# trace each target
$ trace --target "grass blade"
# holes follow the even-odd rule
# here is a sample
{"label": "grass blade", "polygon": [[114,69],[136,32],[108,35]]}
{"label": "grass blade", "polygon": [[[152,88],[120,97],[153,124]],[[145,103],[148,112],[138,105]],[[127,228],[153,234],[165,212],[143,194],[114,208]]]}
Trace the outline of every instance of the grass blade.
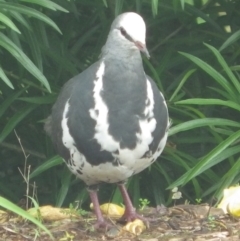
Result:
{"label": "grass blade", "polygon": [[12,20],[2,13],[0,11],[0,22],[4,23],[6,25],[13,30],[20,34],[22,33],[20,31],[12,21]]}
{"label": "grass blade", "polygon": [[16,12],[24,14],[28,16],[30,16],[38,19],[44,22],[52,27],[60,33],[62,33],[61,32],[57,25],[48,17],[44,14],[32,8],[21,5],[20,4],[7,2],[8,3],[2,2],[0,0],[0,9],[4,9],[12,11],[16,11]]}
{"label": "grass blade", "polygon": [[198,174],[202,173],[202,171],[206,165],[209,165],[212,161],[213,157],[214,158],[223,152],[226,148],[232,144],[238,139],[240,138],[240,130],[230,136],[225,140],[223,141],[216,147],[205,156],[202,160],[197,163],[187,176],[184,181],[183,185],[184,185],[188,182],[194,177]]}
{"label": "grass blade", "polygon": [[180,0],[181,4],[182,10],[184,10],[185,4],[185,0]]}
{"label": "grass blade", "polygon": [[0,142],[1,142],[10,134],[20,121],[24,119],[27,115],[37,107],[36,105],[30,105],[20,110],[10,118],[5,126],[2,131],[0,135]]}
{"label": "grass blade", "polygon": [[[193,177],[193,178],[199,175],[209,169],[213,166],[219,163],[236,154],[240,152],[240,150],[238,146],[234,146],[236,147],[232,147],[228,148],[223,151],[218,155],[213,158],[212,158],[211,162],[207,163],[206,164],[206,165],[201,168],[203,169],[198,169],[195,173]],[[189,170],[183,175],[168,187],[167,189],[171,189],[175,187],[182,186],[186,179],[190,174],[193,169],[193,168]]]}
{"label": "grass blade", "polygon": [[170,98],[169,101],[172,101],[182,87],[186,81],[196,70],[197,69],[191,69],[193,70],[189,70],[184,76],[180,82],[178,86]]}
{"label": "grass blade", "polygon": [[122,11],[123,5],[124,0],[115,0],[115,17],[119,15]]}
{"label": "grass blade", "polygon": [[152,11],[154,18],[158,13],[158,0],[152,0],[152,4],[151,2],[152,7]]}
{"label": "grass blade", "polygon": [[13,102],[14,101],[25,91],[25,89],[21,89],[23,90],[18,91],[15,93],[11,95],[7,98],[6,99],[2,104],[1,102],[0,109],[0,118],[2,117],[5,112],[8,108]]}
{"label": "grass blade", "polygon": [[234,96],[235,94],[231,86],[228,82],[218,71],[213,68],[208,64],[202,60],[197,57],[193,56],[193,55],[181,52],[178,52],[182,55],[188,58],[189,59],[201,68],[207,73],[211,76],[226,90],[227,90],[230,95]]}
{"label": "grass blade", "polygon": [[200,127],[207,126],[227,126],[240,127],[240,123],[231,120],[219,118],[202,118],[204,119],[199,119],[187,121],[183,123],[177,125],[169,129],[169,136],[176,134],[180,132],[189,130]]}
{"label": "grass blade", "polygon": [[49,230],[42,224],[28,213],[24,210],[14,204],[6,199],[0,196],[0,206],[1,206],[6,209],[9,210],[30,221],[43,230],[53,239],[53,237]]}
{"label": "grass blade", "polygon": [[15,19],[25,27],[27,27],[25,28],[31,31],[32,30],[30,25],[26,19],[22,16],[23,15],[19,13],[14,11],[10,11],[12,12],[9,12],[9,16],[13,17]]}
{"label": "grass blade", "polygon": [[218,50],[212,46],[205,43],[203,44],[208,47],[214,54],[217,58],[219,63],[220,63],[223,68],[234,85],[240,95],[240,85],[239,81],[233,73],[229,66],[228,66],[226,62]]}
{"label": "grass blade", "polygon": [[64,201],[70,186],[70,185],[72,174],[66,166],[62,175],[61,183],[62,185],[59,191],[57,199],[56,204],[57,207],[61,207]]}
{"label": "grass blade", "polygon": [[33,63],[18,46],[13,43],[9,38],[1,33],[0,34],[0,45],[2,46],[14,56],[19,62],[20,63],[34,76],[44,85],[49,92],[51,92],[49,83],[48,82],[46,78],[42,73]]}
{"label": "grass blade", "polygon": [[222,45],[219,49],[219,51],[222,51],[223,50],[232,44],[240,39],[240,30],[237,31],[228,38]]}
{"label": "grass blade", "polygon": [[30,175],[29,177],[30,179],[37,176],[45,171],[46,171],[55,166],[59,165],[63,163],[63,159],[59,156],[54,156],[54,157],[48,160],[41,165],[36,168]]}
{"label": "grass blade", "polygon": [[185,104],[202,105],[219,105],[229,107],[236,110],[240,111],[240,105],[232,101],[226,101],[218,99],[207,99],[196,98],[192,99],[189,99],[176,102],[174,103],[177,104],[181,104],[179,105]]}
{"label": "grass blade", "polygon": [[55,96],[50,95],[50,96],[34,97],[21,97],[17,99],[25,102],[41,105],[39,104],[51,104],[55,102],[56,100],[56,96]]}
{"label": "grass blade", "polygon": [[103,0],[103,2],[106,8],[107,6],[108,8],[107,0]]}
{"label": "grass blade", "polygon": [[11,82],[8,77],[7,77],[5,73],[1,67],[0,65],[0,77],[10,88],[14,89],[14,88]]}
{"label": "grass blade", "polygon": [[42,1],[36,0],[20,0],[21,2],[25,2],[39,5],[46,8],[56,11],[57,10],[68,13],[69,11],[57,4],[49,0],[40,0]]}
{"label": "grass blade", "polygon": [[238,159],[234,164],[221,179],[221,183],[218,183],[222,185],[220,185],[217,190],[214,194],[214,196],[219,197],[223,195],[223,189],[230,186],[234,178],[235,177],[239,174],[240,164],[240,158],[238,158]]}

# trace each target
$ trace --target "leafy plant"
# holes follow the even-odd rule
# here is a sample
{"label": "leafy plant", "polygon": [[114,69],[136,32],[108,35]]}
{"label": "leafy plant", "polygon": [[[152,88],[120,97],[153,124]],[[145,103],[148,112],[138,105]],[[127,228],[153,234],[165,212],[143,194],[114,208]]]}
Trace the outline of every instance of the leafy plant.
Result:
{"label": "leafy plant", "polygon": [[151,202],[147,199],[140,198],[139,200],[140,204],[139,206],[140,210],[144,210],[150,203]]}
{"label": "leafy plant", "polygon": [[[184,100],[176,102],[176,104],[205,105],[218,105],[222,107],[222,109],[232,117],[231,119],[227,119],[217,118],[214,123],[205,118],[204,120],[206,125],[208,125],[214,132],[213,134],[217,137],[218,145],[206,155],[192,168],[169,187],[170,188],[177,185],[183,185],[198,175],[219,163],[228,160],[230,165],[229,170],[225,170],[224,176],[219,176],[217,183],[206,190],[205,194],[213,193],[215,191],[214,195],[218,198],[222,196],[222,192],[224,188],[232,183],[235,183],[239,181],[239,171],[240,159],[236,157],[239,152],[238,144],[240,137],[240,127],[238,119],[240,116],[240,104],[239,100],[240,88],[240,82],[234,74],[220,53],[217,49],[207,44],[205,44],[214,54],[222,68],[223,75],[220,71],[218,71],[202,60],[190,54],[181,53],[195,63],[213,78],[220,87],[210,87],[212,91],[216,92],[219,97],[218,99],[214,98],[201,98]],[[223,74],[228,76],[229,79],[225,78]],[[198,124],[198,119],[194,121]],[[235,112],[229,112],[233,110]],[[218,128],[215,126],[221,126]]]}
{"label": "leafy plant", "polygon": [[[147,170],[129,179],[128,188],[135,206],[139,206],[139,199],[144,196],[152,205],[172,202],[171,195],[165,188],[181,187],[183,197],[193,202],[197,196],[205,201],[213,196],[220,197],[222,188],[239,180],[239,91],[239,14],[240,1],[210,0],[199,1],[195,0],[149,1],[141,0],[102,0],[84,0],[74,1],[56,0],[52,1],[20,0],[0,1],[0,96],[0,125],[3,127],[0,132],[0,166],[0,191],[4,196],[16,203],[24,196],[25,187],[18,169],[24,167],[24,158],[13,130],[16,130],[28,157],[28,162],[31,167],[30,179],[36,182],[38,187],[37,194],[40,203],[51,203],[59,206],[68,204],[80,199],[84,209],[88,208],[88,197],[83,183],[73,177],[64,165],[62,160],[55,152],[43,129],[43,122],[47,118],[61,88],[66,81],[96,61],[106,40],[110,25],[115,16],[124,11],[137,11],[143,16],[147,24],[147,43],[151,56],[151,60],[143,59],[146,73],[154,79],[166,98],[172,123],[167,146],[159,159]],[[114,202],[121,203],[120,195],[113,185],[106,185],[101,189],[100,196],[101,201],[108,201],[112,198]]]}
{"label": "leafy plant", "polygon": [[28,213],[24,210],[19,207],[6,199],[2,197],[0,197],[0,206],[15,213],[28,220],[35,224],[38,227],[43,230],[52,238],[54,238],[53,237],[49,230],[40,222],[36,219],[34,218]]}

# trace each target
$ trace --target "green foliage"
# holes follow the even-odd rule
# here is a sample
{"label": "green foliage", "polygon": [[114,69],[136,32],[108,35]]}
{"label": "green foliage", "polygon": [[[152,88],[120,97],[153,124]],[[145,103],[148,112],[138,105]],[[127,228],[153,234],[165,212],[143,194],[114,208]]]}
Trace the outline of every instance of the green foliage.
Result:
{"label": "green foliage", "polygon": [[[217,184],[204,191],[207,193],[215,191],[214,196],[218,197],[222,195],[223,188],[232,183],[236,177],[238,178],[238,172],[240,163],[240,159],[234,158],[236,153],[232,152],[233,148],[239,149],[238,142],[240,138],[239,122],[238,119],[240,111],[240,104],[239,100],[240,88],[240,82],[229,67],[220,53],[217,49],[207,44],[205,44],[213,53],[221,66],[223,71],[228,77],[228,79],[208,64],[195,56],[188,54],[182,54],[195,63],[213,78],[219,86],[212,88],[211,89],[219,94],[219,98],[222,98],[226,100],[218,99],[213,99],[201,98],[184,100],[176,102],[176,104],[208,105],[217,105],[231,109],[236,112],[230,120],[220,119],[216,120],[216,123],[211,122],[208,118],[200,119],[205,121],[205,123],[217,133],[225,138],[220,140],[218,145],[206,155],[202,158],[199,161],[192,169],[187,172],[175,182],[169,188],[179,185],[184,185],[195,177],[218,163],[227,160],[221,158],[226,152],[230,153],[229,158],[235,159],[232,168],[226,170],[223,176],[218,179]],[[217,125],[221,125],[221,129],[216,129]],[[233,124],[232,129],[228,127]],[[234,182],[238,182],[237,178]],[[235,173],[232,169],[234,167]],[[181,124],[185,125],[186,123]]]}
{"label": "green foliage", "polygon": [[196,198],[195,200],[197,204],[201,204],[202,200],[201,198]]}
{"label": "green foliage", "polygon": [[36,225],[38,227],[43,230],[52,238],[54,238],[53,237],[49,230],[40,222],[34,218],[28,213],[24,210],[19,207],[6,199],[2,197],[0,197],[0,206],[15,213],[24,218],[30,221]]}
{"label": "green foliage", "polygon": [[[239,27],[240,1],[212,0],[174,0],[170,1],[122,0],[81,0],[77,1],[53,0],[10,0],[6,1],[0,0],[0,124],[2,128],[0,132],[0,194],[16,203],[25,196],[25,185],[17,168],[23,169],[25,159],[14,132],[21,138],[21,142],[28,157],[27,164],[31,166],[30,182],[38,185],[38,198],[40,204],[68,205],[75,200],[81,200],[84,209],[88,209],[88,197],[83,183],[73,177],[56,154],[50,141],[43,129],[43,123],[49,114],[62,85],[69,79],[96,61],[106,40],[110,25],[115,16],[124,11],[137,11],[143,16],[147,24],[147,43],[151,56],[150,60],[144,58],[145,72],[154,79],[166,98],[172,123],[169,133],[169,141],[161,157],[147,170],[129,179],[128,188],[136,207],[139,205],[139,199],[144,196],[152,205],[171,202],[172,193],[167,190],[180,186],[183,198],[195,202],[196,197],[206,202],[213,197],[220,198],[223,188],[240,181],[239,169],[240,161],[239,154],[240,124],[239,40],[240,36]],[[122,203],[119,192],[113,185],[105,185],[101,190],[100,195],[101,201],[108,201],[112,198],[116,202]]]}
{"label": "green foliage", "polygon": [[146,199],[140,198],[139,201],[140,204],[139,205],[140,210],[144,210],[145,208],[149,206],[150,202],[148,199]]}
{"label": "green foliage", "polygon": [[63,211],[64,213],[69,215],[72,216],[77,216],[75,215],[79,216],[83,216],[88,214],[88,212],[80,208],[80,209],[77,207],[73,207],[75,206],[71,203],[70,202],[69,209],[70,210],[65,210]]}

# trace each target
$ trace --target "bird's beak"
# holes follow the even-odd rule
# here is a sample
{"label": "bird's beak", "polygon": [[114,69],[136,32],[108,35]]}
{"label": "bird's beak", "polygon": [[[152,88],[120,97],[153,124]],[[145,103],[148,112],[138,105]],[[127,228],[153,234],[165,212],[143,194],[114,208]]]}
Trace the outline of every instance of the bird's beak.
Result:
{"label": "bird's beak", "polygon": [[138,49],[149,59],[150,57],[150,55],[145,44],[144,44],[139,41],[136,41],[134,42]]}

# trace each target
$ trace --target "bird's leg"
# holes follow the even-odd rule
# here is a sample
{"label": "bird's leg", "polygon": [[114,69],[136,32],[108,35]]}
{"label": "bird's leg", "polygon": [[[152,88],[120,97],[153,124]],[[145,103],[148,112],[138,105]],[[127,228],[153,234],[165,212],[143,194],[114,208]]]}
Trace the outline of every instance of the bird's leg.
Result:
{"label": "bird's leg", "polygon": [[94,226],[97,229],[105,229],[107,230],[111,225],[108,223],[106,221],[103,217],[102,212],[101,213],[99,202],[97,192],[98,190],[95,185],[94,188],[92,186],[87,189],[90,197],[91,201],[93,204],[94,211],[97,218],[97,221]]}
{"label": "bird's leg", "polygon": [[124,183],[120,183],[118,184],[117,184],[122,195],[125,206],[125,211],[123,215],[119,221],[125,221],[130,222],[136,220],[134,219],[139,219],[145,221],[143,222],[148,222],[145,218],[137,213],[135,208],[133,206],[127,191]]}

